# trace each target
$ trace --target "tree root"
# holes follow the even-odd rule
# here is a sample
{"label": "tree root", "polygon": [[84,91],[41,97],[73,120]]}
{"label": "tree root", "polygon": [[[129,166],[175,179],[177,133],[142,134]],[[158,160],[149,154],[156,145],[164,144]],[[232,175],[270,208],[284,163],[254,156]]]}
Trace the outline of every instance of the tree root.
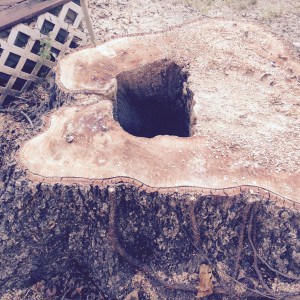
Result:
{"label": "tree root", "polygon": [[[257,258],[259,258],[270,270],[275,272],[277,274],[289,279],[298,280],[297,276],[293,276],[285,274],[269,266],[269,264],[263,259],[261,257],[258,253],[255,247],[254,242],[256,238],[256,231],[253,227],[255,222],[253,219],[257,209],[257,203],[254,203],[250,214],[250,219],[248,224],[247,229],[248,240],[251,246],[253,252],[254,262],[254,267],[260,283],[261,283],[262,287],[266,290],[271,297],[274,297],[271,299],[291,299],[291,297],[298,296],[298,294],[288,293],[279,294],[274,292],[273,291],[266,283],[258,266],[258,263]],[[253,235],[253,241],[251,237],[251,236],[251,232]]]}
{"label": "tree root", "polygon": [[161,278],[157,273],[156,275],[154,270],[148,266],[140,262],[127,253],[125,249],[123,249],[118,240],[116,233],[115,223],[116,211],[116,205],[117,207],[115,189],[110,187],[109,190],[109,201],[110,205],[109,222],[109,231],[111,240],[114,250],[128,262],[132,265],[157,282],[166,288],[170,289],[196,293],[198,289],[196,286],[189,284],[175,283],[171,283],[167,282],[164,278]]}
{"label": "tree root", "polygon": [[195,200],[194,197],[190,199],[189,210],[189,216],[190,218],[193,235],[194,242],[198,248],[199,244],[200,246],[200,236],[198,232],[198,227],[197,220],[195,215],[195,211],[196,199]]}
{"label": "tree root", "polygon": [[[266,291],[268,291],[268,293],[273,294],[273,292],[271,288],[266,284],[264,280],[261,272],[258,266],[257,257],[257,256],[256,252],[253,253],[254,259],[254,267],[257,274],[259,280],[261,284]],[[251,211],[250,218],[247,228],[247,233],[249,242],[252,244],[251,236],[251,232],[253,232],[253,239],[257,238],[256,237],[256,235],[252,227],[253,218],[253,214],[256,208],[256,206],[254,203]]]}
{"label": "tree root", "polygon": [[250,222],[248,226],[248,238],[250,244],[255,256],[257,256],[261,261],[263,263],[272,271],[277,274],[288,279],[300,281],[300,277],[283,273],[276,269],[271,266],[270,265],[257,251],[251,238],[251,234],[249,232],[251,232],[252,225],[251,225],[253,222],[253,216],[254,212],[252,210],[250,218]]}
{"label": "tree root", "polygon": [[249,213],[252,208],[253,204],[246,204],[243,215],[242,221],[242,225],[241,230],[239,235],[239,239],[235,262],[233,274],[233,278],[237,279],[240,265],[241,255],[244,248],[244,240],[246,224],[249,218]]}
{"label": "tree root", "polygon": [[[194,208],[195,210],[195,201],[190,204],[188,213],[190,217],[193,234],[193,240],[187,235],[191,241],[191,243],[199,255],[205,259],[212,268],[220,285],[214,287],[214,294],[233,296],[232,291],[230,291],[226,288],[226,284],[222,284],[220,274],[224,276],[237,285],[241,285],[247,292],[243,293],[243,297],[250,297],[259,298],[264,297],[270,299],[293,299],[291,298],[298,295],[296,294],[289,293],[280,294],[276,294],[266,284],[258,267],[257,257],[259,258],[253,244],[251,237],[253,217],[255,211],[256,203],[249,204],[248,203],[244,209],[243,220],[239,241],[237,256],[233,276],[229,275],[213,264],[212,260],[208,256],[203,249],[200,248],[200,237],[198,233],[198,228]],[[167,289],[196,293],[198,290],[198,286],[186,283],[173,283],[160,276],[150,267],[142,263],[137,259],[131,256],[120,244],[116,232],[116,225],[115,220],[116,216],[117,200],[115,188],[110,187],[108,193],[110,206],[109,219],[109,234],[114,250],[130,264],[142,272]],[[239,265],[244,247],[244,237],[247,228],[248,238],[254,253],[254,267],[260,282],[265,291],[263,291],[253,288],[251,288],[242,283],[236,278],[238,275]],[[248,225],[245,224],[249,221]]]}

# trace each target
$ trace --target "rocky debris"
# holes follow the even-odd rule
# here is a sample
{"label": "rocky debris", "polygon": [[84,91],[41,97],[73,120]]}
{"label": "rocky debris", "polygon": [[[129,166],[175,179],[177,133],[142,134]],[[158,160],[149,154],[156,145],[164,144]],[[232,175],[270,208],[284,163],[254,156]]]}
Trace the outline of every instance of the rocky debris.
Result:
{"label": "rocky debris", "polygon": [[276,34],[284,37],[286,41],[295,41],[299,40],[299,35],[300,21],[299,17],[300,9],[299,4],[293,0],[288,0],[279,4],[277,0],[271,0],[266,4],[264,0],[252,1],[235,1],[225,2],[220,0],[208,1],[185,0],[181,1],[177,0],[159,1],[128,0],[118,1],[107,1],[99,3],[99,1],[91,0],[89,6],[96,35],[99,41],[109,39],[113,37],[143,32],[153,32],[166,29],[172,26],[184,23],[200,18],[220,18],[235,20],[244,19],[255,23],[259,22],[267,25],[272,32]]}
{"label": "rocky debris", "polygon": [[75,138],[74,135],[70,134],[67,134],[66,136],[66,140],[68,143],[72,143],[73,142]]}
{"label": "rocky debris", "polygon": [[293,42],[293,46],[299,49],[300,49],[300,42]]}

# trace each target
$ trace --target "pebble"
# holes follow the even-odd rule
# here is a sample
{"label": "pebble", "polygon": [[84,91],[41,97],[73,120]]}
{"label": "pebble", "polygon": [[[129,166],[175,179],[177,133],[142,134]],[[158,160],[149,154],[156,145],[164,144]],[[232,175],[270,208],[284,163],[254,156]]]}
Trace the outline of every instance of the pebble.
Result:
{"label": "pebble", "polygon": [[66,141],[69,143],[73,142],[74,140],[74,136],[72,135],[67,135],[66,137]]}
{"label": "pebble", "polygon": [[295,42],[294,41],[293,46],[300,49],[300,42]]}
{"label": "pebble", "polygon": [[107,126],[103,125],[101,127],[102,131],[106,132],[107,131],[109,130]]}

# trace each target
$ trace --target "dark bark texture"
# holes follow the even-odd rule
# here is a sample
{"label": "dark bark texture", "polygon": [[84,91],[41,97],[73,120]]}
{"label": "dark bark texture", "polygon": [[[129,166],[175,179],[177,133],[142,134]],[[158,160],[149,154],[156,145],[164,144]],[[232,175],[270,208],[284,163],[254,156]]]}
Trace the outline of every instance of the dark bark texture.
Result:
{"label": "dark bark texture", "polygon": [[[155,293],[159,298],[174,299],[195,299],[199,281],[199,268],[202,263],[211,265],[216,281],[214,285],[217,292],[206,299],[218,299],[230,295],[236,299],[245,299],[245,297],[268,298],[275,295],[286,296],[286,292],[273,293],[272,286],[276,278],[287,285],[295,286],[300,276],[299,237],[299,212],[279,207],[267,199],[260,199],[252,195],[241,194],[234,197],[223,197],[177,194],[162,195],[158,193],[147,193],[133,185],[124,184],[108,187],[93,186],[34,184],[27,180],[23,171],[18,168],[14,159],[14,153],[18,148],[17,138],[20,134],[7,129],[1,137],[1,154],[0,253],[1,260],[0,271],[0,289],[2,294],[10,289],[27,287],[41,280],[49,280],[54,276],[62,276],[68,270],[75,268],[90,277],[108,299],[123,299],[133,288],[144,294],[144,299],[150,299]],[[147,285],[138,283],[141,278],[149,283],[151,290],[145,290]]]}

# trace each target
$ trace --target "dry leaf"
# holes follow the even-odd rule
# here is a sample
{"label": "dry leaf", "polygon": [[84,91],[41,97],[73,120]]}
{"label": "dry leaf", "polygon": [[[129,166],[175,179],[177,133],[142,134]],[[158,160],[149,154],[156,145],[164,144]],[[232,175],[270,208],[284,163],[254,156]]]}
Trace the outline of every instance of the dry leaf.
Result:
{"label": "dry leaf", "polygon": [[212,274],[212,270],[210,266],[205,264],[203,264],[200,266],[199,273],[199,277],[200,281],[198,289],[197,298],[198,299],[205,297],[213,293],[213,286],[212,279],[213,275]]}
{"label": "dry leaf", "polygon": [[79,287],[78,287],[72,292],[70,297],[71,299],[78,295],[81,295],[82,289],[85,287],[83,286]]}
{"label": "dry leaf", "polygon": [[133,292],[132,290],[132,292],[128,294],[124,300],[139,300],[138,292],[134,290]]}
{"label": "dry leaf", "polygon": [[55,297],[57,290],[55,285],[52,289],[48,288],[45,293],[46,300],[47,299],[51,299],[54,295]]}

